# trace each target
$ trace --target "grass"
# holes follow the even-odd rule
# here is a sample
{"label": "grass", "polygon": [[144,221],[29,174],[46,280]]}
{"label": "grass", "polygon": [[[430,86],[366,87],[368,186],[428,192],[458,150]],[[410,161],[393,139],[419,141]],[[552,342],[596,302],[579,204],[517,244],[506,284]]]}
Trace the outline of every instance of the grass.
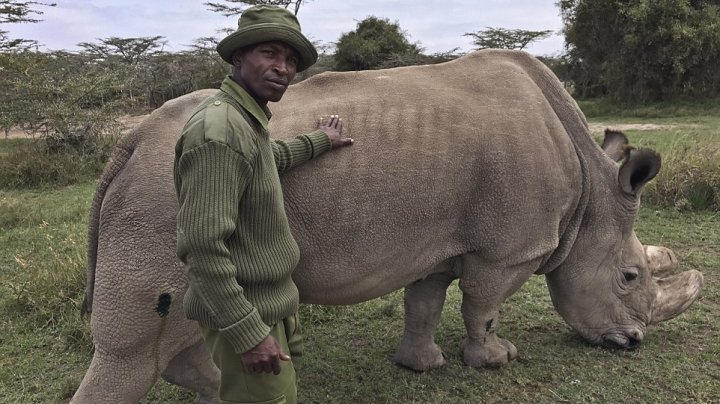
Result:
{"label": "grass", "polygon": [[[696,211],[659,205],[642,207],[636,228],[643,243],[672,247],[679,256],[683,269],[698,269],[706,276],[703,296],[683,315],[652,328],[642,348],[635,351],[615,351],[589,346],[573,333],[554,312],[542,277],[534,277],[504,304],[498,334],[513,341],[519,350],[519,358],[500,370],[476,370],[462,364],[459,346],[466,333],[458,310],[461,296],[455,284],[451,287],[436,339],[447,355],[447,364],[443,368],[419,374],[394,365],[391,359],[403,327],[401,292],[351,307],[302,306],[306,338],[306,353],[300,373],[300,403],[377,403],[580,402],[677,402],[708,403],[720,400],[720,214],[711,210]],[[84,284],[86,223],[95,183],[87,181],[77,185],[53,189],[0,191],[0,398],[3,403],[64,403],[70,398],[82,378],[92,356],[88,322],[78,315]],[[701,115],[663,118],[601,117],[590,120],[614,124],[641,122],[678,125],[650,131],[628,131],[631,141],[658,149],[667,163],[669,155],[685,149],[685,157],[704,147],[718,147],[720,118]],[[159,380],[143,403],[193,403],[191,394]],[[0,140],[0,156],[7,145]]]}
{"label": "grass", "polygon": [[652,119],[635,116],[618,117],[598,116],[589,121],[601,127],[623,128],[625,126],[633,128],[632,124],[649,123],[657,125],[656,129],[628,129],[624,130],[633,146],[653,149],[662,155],[662,168],[659,174],[644,190],[645,201],[658,206],[670,207],[682,210],[707,210],[720,212],[720,114],[716,115],[672,116]]}

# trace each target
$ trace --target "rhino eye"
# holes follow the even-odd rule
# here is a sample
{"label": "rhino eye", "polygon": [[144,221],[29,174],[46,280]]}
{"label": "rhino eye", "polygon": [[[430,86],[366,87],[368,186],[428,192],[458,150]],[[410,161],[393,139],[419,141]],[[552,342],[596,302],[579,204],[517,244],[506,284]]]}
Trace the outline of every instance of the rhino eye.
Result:
{"label": "rhino eye", "polygon": [[637,269],[633,268],[628,268],[622,270],[623,275],[626,282],[630,282],[634,280],[638,277],[639,274]]}

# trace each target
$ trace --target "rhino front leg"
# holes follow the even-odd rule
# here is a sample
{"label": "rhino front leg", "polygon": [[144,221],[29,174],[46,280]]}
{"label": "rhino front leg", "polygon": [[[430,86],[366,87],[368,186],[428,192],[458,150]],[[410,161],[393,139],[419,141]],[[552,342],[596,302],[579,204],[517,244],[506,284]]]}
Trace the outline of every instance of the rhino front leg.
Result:
{"label": "rhino front leg", "polygon": [[434,273],[424,279],[415,282],[407,286],[404,293],[405,321],[404,334],[394,358],[397,363],[417,371],[424,371],[442,366],[445,362],[442,350],[434,341],[434,332],[437,326],[445,300],[447,288],[456,277],[449,271]]}
{"label": "rhino front leg", "polygon": [[129,357],[117,357],[99,347],[96,347],[92,361],[78,389],[69,404],[121,404],[138,403],[147,393],[155,383],[157,376],[154,358],[150,349],[147,349]]}
{"label": "rhino front leg", "polygon": [[502,366],[517,357],[517,349],[511,342],[498,336],[496,330],[499,323],[499,306],[506,298],[514,293],[534,273],[535,263],[528,263],[510,268],[506,267],[502,268],[485,263],[479,258],[474,255],[463,256],[463,267],[459,285],[463,294],[463,298],[461,310],[468,335],[462,346],[464,363],[473,367],[487,367],[494,368]]}

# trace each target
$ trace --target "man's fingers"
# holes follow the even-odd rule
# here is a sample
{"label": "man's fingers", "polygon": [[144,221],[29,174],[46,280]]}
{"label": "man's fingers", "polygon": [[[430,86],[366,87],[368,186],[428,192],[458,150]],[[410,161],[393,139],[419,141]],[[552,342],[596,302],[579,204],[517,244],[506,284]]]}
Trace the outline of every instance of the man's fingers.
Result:
{"label": "man's fingers", "polygon": [[[273,374],[277,375],[279,374],[281,369],[280,366],[280,361],[278,357],[276,356],[277,357],[273,357],[271,362],[270,364],[271,370]],[[282,355],[282,353],[279,354]]]}
{"label": "man's fingers", "polygon": [[339,115],[330,115],[329,117],[323,116],[321,116],[318,120],[318,127],[324,126],[338,129],[339,131],[342,126],[342,118],[339,117]]}

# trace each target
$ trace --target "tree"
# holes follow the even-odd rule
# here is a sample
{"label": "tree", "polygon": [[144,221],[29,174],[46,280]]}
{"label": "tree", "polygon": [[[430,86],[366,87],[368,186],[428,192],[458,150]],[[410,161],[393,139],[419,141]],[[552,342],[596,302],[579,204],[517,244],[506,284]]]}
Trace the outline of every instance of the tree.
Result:
{"label": "tree", "polygon": [[55,3],[47,3],[31,1],[0,0],[0,24],[7,23],[30,22],[32,23],[41,21],[30,16],[34,14],[39,15],[43,14],[43,12],[32,9],[33,6],[55,6]]}
{"label": "tree", "polygon": [[343,34],[337,43],[335,57],[337,70],[364,70],[375,69],[400,65],[417,64],[422,58],[420,45],[410,43],[405,34],[400,28],[398,22],[392,23],[388,20],[370,16],[358,23],[356,30]]}
{"label": "tree", "polygon": [[515,29],[511,29],[486,27],[486,29],[472,33],[465,33],[464,36],[469,36],[473,38],[473,43],[477,49],[495,48],[506,49],[517,49],[521,50],[531,43],[549,37],[554,32],[550,30],[534,31]]}
{"label": "tree", "polygon": [[[0,24],[29,22],[30,24],[41,21],[31,16],[34,15],[40,15],[44,12],[30,8],[36,6],[55,6],[55,3],[45,3],[33,1],[0,0]],[[0,51],[15,50],[21,50],[26,49],[35,44],[35,41],[23,39],[10,39],[7,35],[7,31],[0,29]]]}
{"label": "tree", "polygon": [[102,39],[97,43],[82,42],[77,45],[85,49],[85,53],[91,56],[109,68],[113,69],[117,78],[123,84],[123,89],[133,104],[138,105],[143,104],[146,99],[142,95],[148,96],[149,91],[145,74],[148,70],[145,65],[150,62],[152,56],[160,54],[165,42],[162,36],[126,38],[113,37]]}
{"label": "tree", "polygon": [[116,125],[115,117],[119,115],[125,102],[122,96],[122,82],[118,80],[115,71],[87,56],[64,52],[41,53],[37,52],[0,53],[0,68],[4,72],[0,81],[3,95],[7,92],[13,95],[0,99],[3,111],[8,111],[13,118],[11,125],[20,127],[31,133],[38,133],[44,138],[51,149],[68,147],[80,153],[93,153],[92,148],[99,137],[107,134],[110,127]]}
{"label": "tree", "polygon": [[720,96],[720,71],[716,67],[720,52],[720,2],[705,0],[665,0],[649,1],[593,0],[562,0],[558,2],[565,26],[564,30],[571,76],[580,97],[606,95],[616,100],[636,102],[670,99],[680,96]]}
{"label": "tree", "polygon": [[132,66],[138,64],[142,59],[160,51],[166,42],[161,40],[163,36],[127,38],[112,37],[104,39],[99,39],[100,43],[94,43],[84,42],[77,44],[88,52],[102,58],[117,58],[124,63]]}
{"label": "tree", "polygon": [[208,6],[211,11],[218,12],[225,16],[232,16],[241,14],[248,6],[263,5],[271,5],[280,6],[286,8],[292,7],[295,15],[297,15],[302,4],[303,4],[309,0],[238,0],[222,0],[229,4],[209,2],[203,4]]}

